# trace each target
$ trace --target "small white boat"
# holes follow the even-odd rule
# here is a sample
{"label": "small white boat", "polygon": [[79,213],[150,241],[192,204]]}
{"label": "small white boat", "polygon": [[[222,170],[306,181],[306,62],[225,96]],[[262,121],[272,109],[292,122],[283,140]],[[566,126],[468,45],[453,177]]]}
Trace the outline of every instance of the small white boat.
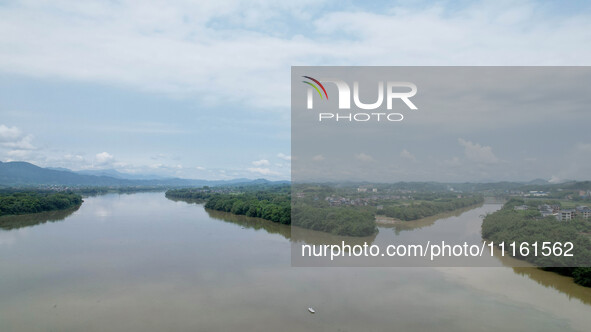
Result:
{"label": "small white boat", "polygon": [[315,310],[311,307],[309,307],[308,310],[311,314],[315,314]]}

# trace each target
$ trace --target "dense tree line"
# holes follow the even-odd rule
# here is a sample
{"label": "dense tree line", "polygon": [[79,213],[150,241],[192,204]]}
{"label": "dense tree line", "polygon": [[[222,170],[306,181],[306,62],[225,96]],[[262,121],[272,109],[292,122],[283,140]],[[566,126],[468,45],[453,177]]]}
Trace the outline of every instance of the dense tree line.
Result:
{"label": "dense tree line", "polygon": [[56,210],[61,210],[80,205],[82,202],[82,197],[78,194],[70,192],[5,192],[0,194],[0,215],[13,215],[33,213]]}
{"label": "dense tree line", "polygon": [[[538,256],[535,256],[532,249],[529,254],[524,256],[517,250],[517,258],[525,260],[549,270],[573,277],[575,282],[584,286],[591,287],[591,268],[574,266],[582,266],[591,264],[591,241],[587,235],[591,230],[591,221],[577,218],[570,221],[559,222],[552,216],[542,219],[536,210],[516,211],[513,206],[524,204],[522,200],[512,199],[500,210],[485,217],[482,226],[482,237],[496,243],[505,242],[505,248],[514,241],[518,246],[525,241],[530,244],[538,242]],[[540,254],[540,248],[543,242],[560,243],[573,242],[572,257],[557,257],[553,255],[546,257]]]}
{"label": "dense tree line", "polygon": [[318,231],[326,232],[337,235],[350,236],[368,236],[377,232],[374,214],[366,209],[351,207],[317,207],[305,204],[295,204],[293,211],[293,215],[294,225],[301,227]]}
{"label": "dense tree line", "polygon": [[451,211],[461,208],[483,203],[484,199],[480,196],[471,196],[462,198],[450,197],[434,199],[433,201],[416,203],[417,204],[385,206],[382,210],[378,210],[377,213],[389,217],[399,219],[405,221],[409,221],[432,216],[439,213]]}
{"label": "dense tree line", "polygon": [[[238,215],[245,215],[251,217],[256,217],[288,225],[292,223],[292,216],[289,186],[276,186],[262,190],[253,191],[248,188],[238,188],[247,192],[232,193],[214,193],[206,189],[187,189],[169,190],[165,195],[170,198],[193,199],[206,201],[205,207],[209,209],[228,212]],[[298,220],[297,226],[309,229],[326,232],[338,235],[363,236],[374,234],[377,230],[373,213],[368,211],[351,208],[345,208],[313,207],[309,205],[299,204],[294,210],[294,220]]]}
{"label": "dense tree line", "polygon": [[172,190],[168,190],[164,195],[168,198],[174,198],[192,200],[205,200],[210,198],[213,194],[207,189],[176,189]]}
{"label": "dense tree line", "polygon": [[251,217],[256,217],[287,225],[291,224],[291,208],[290,195],[285,193],[277,193],[260,191],[255,193],[223,194],[211,194],[207,200],[205,207],[210,209],[228,212],[239,215],[245,215]]}
{"label": "dense tree line", "polygon": [[[319,185],[301,189],[306,197],[298,199],[291,209],[291,189],[289,185],[261,186],[198,188],[191,188],[170,190],[166,192],[166,197],[173,199],[181,199],[202,201],[206,202],[205,207],[214,210],[229,212],[235,214],[261,218],[284,224],[292,224],[304,228],[338,235],[351,236],[367,236],[377,233],[377,227],[375,221],[376,206],[331,206],[323,198],[332,193],[335,189],[327,186]],[[378,212],[385,215],[405,220],[413,220],[433,215],[442,212],[451,211],[483,202],[483,198],[479,196],[474,196],[459,198],[454,195],[427,193],[421,193],[419,198],[430,201],[413,204],[389,206]]]}

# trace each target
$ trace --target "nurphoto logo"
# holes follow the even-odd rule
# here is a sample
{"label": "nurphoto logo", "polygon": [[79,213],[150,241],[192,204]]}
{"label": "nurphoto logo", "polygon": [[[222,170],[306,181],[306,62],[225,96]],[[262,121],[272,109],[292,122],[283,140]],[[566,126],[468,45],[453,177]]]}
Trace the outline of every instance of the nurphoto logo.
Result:
{"label": "nurphoto logo", "polygon": [[[360,100],[359,93],[360,89],[358,81],[353,81],[353,102],[356,108],[363,110],[375,110],[382,107],[385,98],[386,100],[386,110],[392,110],[393,106],[393,100],[399,99],[410,109],[415,111],[419,108],[409,99],[417,94],[417,86],[413,83],[408,82],[388,81],[384,84],[383,80],[377,83],[377,100],[372,103],[365,103]],[[314,109],[314,97],[317,94],[321,100],[329,100],[327,91],[322,83],[332,83],[336,86],[338,93],[338,110],[347,110],[351,109],[351,90],[348,83],[340,79],[328,78],[316,79],[309,76],[301,76],[308,80],[302,82],[308,85],[307,96],[307,109]],[[336,112],[334,113],[319,113],[319,121],[328,120],[332,120],[336,121],[343,120],[362,122],[373,120],[380,121],[384,119],[394,122],[402,121],[404,117],[401,113],[367,113],[363,112],[343,114]],[[401,88],[409,91],[400,91]]]}

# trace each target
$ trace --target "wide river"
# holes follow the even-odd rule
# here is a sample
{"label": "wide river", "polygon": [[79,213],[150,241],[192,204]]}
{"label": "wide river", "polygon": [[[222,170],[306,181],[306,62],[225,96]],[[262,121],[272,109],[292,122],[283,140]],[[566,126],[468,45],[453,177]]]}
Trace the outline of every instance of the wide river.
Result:
{"label": "wide river", "polygon": [[[591,327],[591,289],[580,287],[567,278],[533,268],[509,268],[501,262],[494,268],[317,268],[291,267],[291,228],[271,222],[205,210],[202,205],[169,200],[160,192],[88,197],[79,209],[28,216],[2,217],[0,233],[0,331],[346,331],[589,331]],[[441,231],[479,234],[482,214],[498,209],[500,205],[486,204],[480,207],[435,219],[405,224],[404,229],[380,227],[375,242],[391,242],[411,235],[414,240]],[[308,314],[307,307],[315,307],[316,314]]]}

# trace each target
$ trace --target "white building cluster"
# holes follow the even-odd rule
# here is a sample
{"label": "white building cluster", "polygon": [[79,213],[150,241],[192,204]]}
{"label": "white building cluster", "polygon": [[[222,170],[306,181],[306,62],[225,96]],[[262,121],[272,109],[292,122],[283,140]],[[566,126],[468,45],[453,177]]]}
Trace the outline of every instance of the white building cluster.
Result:
{"label": "white building cluster", "polygon": [[560,221],[568,221],[573,219],[577,216],[580,216],[585,219],[589,219],[591,216],[591,209],[586,206],[578,206],[574,209],[563,209],[558,205],[543,204],[538,206],[538,209],[542,216],[542,217],[553,216]]}

